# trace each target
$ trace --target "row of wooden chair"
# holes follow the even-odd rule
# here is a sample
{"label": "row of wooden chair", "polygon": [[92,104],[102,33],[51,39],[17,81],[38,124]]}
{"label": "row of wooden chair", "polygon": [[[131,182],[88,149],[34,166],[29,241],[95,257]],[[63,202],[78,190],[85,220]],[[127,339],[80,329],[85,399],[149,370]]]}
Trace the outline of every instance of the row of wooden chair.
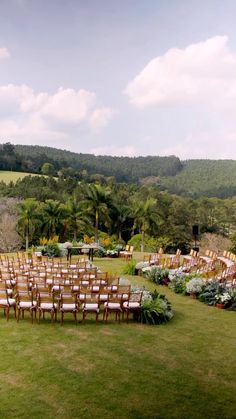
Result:
{"label": "row of wooden chair", "polygon": [[114,293],[112,290],[101,290],[95,293],[87,288],[79,290],[77,293],[68,293],[62,292],[58,293],[39,290],[17,291],[16,295],[12,298],[7,289],[0,288],[0,308],[3,308],[8,321],[11,307],[19,322],[20,316],[24,317],[25,310],[30,313],[31,320],[32,324],[37,312],[38,312],[38,322],[40,323],[41,318],[44,318],[46,313],[50,313],[52,323],[57,319],[57,313],[61,313],[61,323],[63,324],[65,314],[72,313],[77,324],[77,315],[81,310],[82,314],[82,320],[85,320],[88,313],[93,313],[96,317],[97,322],[100,310],[103,305],[103,320],[107,321],[110,313],[114,313],[116,320],[120,321],[120,315],[126,313],[126,321],[128,322],[130,313],[135,311],[140,310],[142,297],[142,293],[134,293],[129,290],[128,294],[124,293],[120,290]]}

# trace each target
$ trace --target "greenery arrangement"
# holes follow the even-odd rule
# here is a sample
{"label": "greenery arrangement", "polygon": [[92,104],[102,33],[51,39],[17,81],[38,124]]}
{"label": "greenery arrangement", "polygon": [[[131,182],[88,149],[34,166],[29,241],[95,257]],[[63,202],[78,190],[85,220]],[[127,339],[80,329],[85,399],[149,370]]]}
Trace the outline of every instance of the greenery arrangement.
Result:
{"label": "greenery arrangement", "polygon": [[172,276],[172,275],[169,276],[170,278],[169,288],[174,292],[177,294],[186,294],[186,274],[184,273],[178,273]]}
{"label": "greenery arrangement", "polygon": [[157,266],[153,266],[153,267],[146,269],[144,267],[143,272],[144,277],[155,283],[160,285],[161,284],[167,283],[169,273],[169,269],[162,269],[161,267]]}
{"label": "greenery arrangement", "polygon": [[56,257],[60,257],[61,255],[61,251],[57,243],[50,243],[48,244],[42,248],[42,254],[51,258]]}
{"label": "greenery arrangement", "polygon": [[136,314],[135,319],[140,322],[144,324],[155,325],[165,323],[170,320],[173,316],[173,312],[171,308],[171,304],[165,296],[166,295],[159,294],[155,289],[154,291],[145,296],[142,302],[140,314]]}
{"label": "greenery arrangement", "polygon": [[135,275],[136,270],[136,266],[137,262],[133,259],[131,261],[127,262],[125,266],[123,267],[122,272],[124,274],[131,275]]}

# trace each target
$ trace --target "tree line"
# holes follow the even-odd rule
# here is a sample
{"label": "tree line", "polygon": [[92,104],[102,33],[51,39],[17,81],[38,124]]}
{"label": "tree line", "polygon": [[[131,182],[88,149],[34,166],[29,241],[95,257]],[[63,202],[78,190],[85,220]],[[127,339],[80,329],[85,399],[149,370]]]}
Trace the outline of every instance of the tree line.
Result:
{"label": "tree line", "polygon": [[74,179],[75,181],[96,182],[103,184],[112,183],[134,183],[144,185],[154,185],[161,191],[167,191],[173,194],[194,198],[198,198],[202,196],[211,197],[228,198],[236,195],[236,161],[232,160],[192,160],[182,161],[177,157],[173,156],[163,157],[156,156],[136,157],[132,158],[128,157],[96,156],[88,154],[74,153],[49,147],[14,145],[8,142],[0,145],[0,170],[7,170],[41,174],[67,179]]}
{"label": "tree line", "polygon": [[[8,185],[0,182],[0,202],[11,200],[11,208],[17,208],[11,213],[15,215],[16,227],[22,239],[22,244],[27,239],[27,245],[38,244],[41,237],[50,238],[57,234],[59,241],[83,240],[84,235],[93,236],[97,241],[100,233],[115,237],[116,241],[125,243],[138,234],[140,238],[139,246],[144,244],[147,239],[153,240],[155,247],[164,246],[167,251],[174,251],[178,248],[187,253],[195,241],[192,233],[192,225],[199,224],[202,233],[207,232],[220,234],[226,237],[231,236],[236,230],[236,198],[225,199],[202,197],[197,199],[169,194],[165,191],[161,191],[154,185],[142,185],[111,182],[107,184],[80,182],[73,178],[36,177],[28,176],[23,179]],[[0,218],[4,211],[0,212]]]}

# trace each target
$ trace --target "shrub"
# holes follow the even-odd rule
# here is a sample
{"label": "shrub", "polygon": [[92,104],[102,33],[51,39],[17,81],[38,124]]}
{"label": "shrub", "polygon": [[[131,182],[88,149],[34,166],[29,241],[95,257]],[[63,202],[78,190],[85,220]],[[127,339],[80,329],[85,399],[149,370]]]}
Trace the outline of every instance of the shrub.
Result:
{"label": "shrub", "polygon": [[176,293],[181,294],[186,294],[186,275],[182,273],[178,273],[173,276],[168,275],[171,281],[169,284],[169,288]]}
{"label": "shrub", "polygon": [[146,270],[145,269],[144,267],[143,271],[144,277],[157,284],[163,284],[164,281],[167,277],[168,279],[169,270],[167,269],[162,269],[161,267],[155,266],[150,269]]}
{"label": "shrub", "polygon": [[50,257],[59,257],[61,256],[61,252],[59,247],[57,243],[48,243],[42,250],[42,254],[47,256]]}
{"label": "shrub", "polygon": [[199,297],[198,297],[200,301],[205,303],[211,306],[215,305],[217,301],[217,295],[222,294],[226,291],[226,287],[222,284],[216,281],[212,281],[207,283],[203,291],[201,293],[200,291]]}
{"label": "shrub", "polygon": [[[150,252],[156,252],[159,248],[158,243],[159,243],[157,238],[151,237],[147,235],[145,235],[144,243],[145,251]],[[134,248],[135,250],[140,251],[141,247],[141,242],[142,242],[141,238],[141,234],[136,234],[129,240],[128,244],[135,247]]]}
{"label": "shrub", "polygon": [[173,314],[170,303],[165,296],[160,294],[156,290],[144,299],[141,306],[141,310],[139,314],[136,314],[136,320],[144,324],[155,325],[165,323],[170,320],[173,316]]}
{"label": "shrub", "polygon": [[124,267],[122,271],[123,274],[131,275],[135,275],[136,267],[136,263],[138,263],[134,260],[131,260],[131,261],[127,263]]}
{"label": "shrub", "polygon": [[193,278],[186,282],[186,292],[189,294],[198,294],[204,289],[205,285],[205,281],[199,278]]}

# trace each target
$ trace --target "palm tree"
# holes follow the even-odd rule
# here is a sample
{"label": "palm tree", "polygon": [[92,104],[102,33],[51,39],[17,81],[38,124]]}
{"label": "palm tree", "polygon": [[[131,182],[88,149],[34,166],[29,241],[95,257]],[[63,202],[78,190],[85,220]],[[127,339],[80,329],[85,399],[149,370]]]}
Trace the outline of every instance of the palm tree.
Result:
{"label": "palm tree", "polygon": [[101,217],[107,221],[109,220],[109,208],[111,204],[110,192],[100,185],[90,184],[87,188],[85,194],[85,198],[83,202],[83,205],[88,211],[92,216],[94,221],[95,237],[95,242],[98,242],[98,230]]}
{"label": "palm tree", "polygon": [[65,206],[63,205],[58,201],[50,199],[49,199],[47,200],[46,200],[42,208],[43,224],[43,228],[45,228],[46,229],[48,238],[50,238],[58,232],[60,231],[60,226],[61,228],[66,217],[66,213]]}
{"label": "palm tree", "polygon": [[74,195],[67,200],[66,205],[66,219],[68,226],[72,228],[73,234],[73,240],[77,242],[77,236],[79,229],[84,229],[86,222],[88,223],[89,221],[86,215],[82,205],[78,201]]}
{"label": "palm tree", "polygon": [[138,205],[136,201],[136,203],[134,213],[134,229],[138,228],[141,233],[141,249],[142,253],[144,251],[144,247],[145,233],[146,233],[151,230],[151,227],[156,225],[160,222],[160,217],[157,211],[157,203],[156,199],[152,198],[148,198],[145,202],[139,202]]}
{"label": "palm tree", "polygon": [[39,204],[34,198],[29,198],[24,201],[20,203],[18,207],[19,211],[18,228],[19,226],[20,231],[22,231],[25,238],[26,243],[25,247],[27,252],[29,245],[29,239],[34,229],[35,220],[37,220],[37,211]]}

